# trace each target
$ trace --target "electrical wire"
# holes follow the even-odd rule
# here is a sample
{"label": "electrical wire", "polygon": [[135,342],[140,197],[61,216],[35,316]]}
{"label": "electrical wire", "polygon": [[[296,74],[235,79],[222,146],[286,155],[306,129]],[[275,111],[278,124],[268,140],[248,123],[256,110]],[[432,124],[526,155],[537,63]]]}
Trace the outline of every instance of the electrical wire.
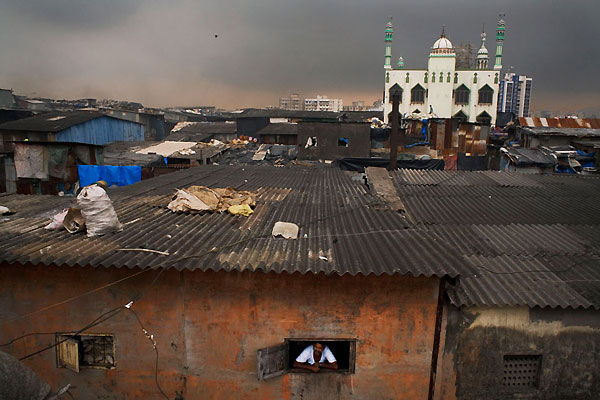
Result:
{"label": "electrical wire", "polygon": [[[113,309],[102,314],[93,321],[88,324],[74,333],[66,336],[61,340],[32,353],[26,355],[18,359],[21,361],[42,353],[46,351],[54,348],[80,334],[86,330],[98,325],[113,317],[122,311],[126,307],[120,306]],[[104,316],[109,315],[108,318]]]}
{"label": "electrical wire", "polygon": [[0,319],[0,321],[4,321],[13,320],[24,318],[50,309],[67,303],[78,299],[87,295],[101,290],[115,285],[129,279],[152,270],[153,269],[149,268],[137,272],[121,279],[85,292],[81,294],[72,297],[31,312],[18,316]]}
{"label": "electrical wire", "polygon": [[[155,277],[148,287],[143,291],[132,297],[126,305],[117,307],[104,313],[88,324],[74,333],[55,343],[37,351],[26,355],[20,358],[19,360],[24,360],[54,348],[85,331],[102,323],[114,317],[124,310],[130,308],[134,302],[140,300],[155,283],[164,271],[164,269],[160,269],[159,273]],[[38,333],[33,333],[23,336],[31,336]],[[11,340],[12,343],[19,338]]]}
{"label": "electrical wire", "polygon": [[159,355],[158,348],[156,342],[151,334],[147,331],[138,315],[132,308],[128,308],[134,315],[142,330],[146,336],[153,346],[156,355],[155,362],[155,372],[154,370],[155,378],[155,383],[160,393],[167,399],[170,399],[165,393],[161,387],[158,380],[158,373]]}
{"label": "electrical wire", "polygon": [[[577,262],[566,268],[559,270],[534,270],[512,271],[495,271],[481,265],[475,265],[474,267],[482,269],[493,274],[500,275],[508,275],[528,273],[562,273],[567,272],[584,263],[590,260],[588,257]],[[593,281],[599,281],[597,280],[573,280],[573,282],[580,281],[586,281],[584,282]],[[598,260],[600,259],[596,257],[592,257],[592,259]],[[562,280],[559,282],[567,282]],[[535,279],[538,280],[545,280],[543,279]],[[582,257],[587,255],[583,254]]]}
{"label": "electrical wire", "polygon": [[[256,235],[231,243],[218,247],[214,247],[207,251],[195,254],[186,255],[172,260],[167,260],[168,263],[176,263],[187,259],[200,258],[211,253],[216,253],[224,249],[253,240],[267,238],[271,237],[271,234],[263,234],[261,235]],[[304,224],[300,224],[298,228],[305,228],[313,223],[320,222],[346,214],[364,207],[369,207],[377,205],[382,205],[386,206],[388,205],[380,199],[370,203],[362,204],[356,207],[353,207],[325,217],[317,218]]]}
{"label": "electrical wire", "polygon": [[12,344],[18,340],[25,338],[25,337],[43,335],[54,335],[57,333],[55,332],[41,332],[37,333],[31,333],[23,335],[13,339],[9,342],[1,344],[0,343],[0,347],[2,347],[7,346]]}

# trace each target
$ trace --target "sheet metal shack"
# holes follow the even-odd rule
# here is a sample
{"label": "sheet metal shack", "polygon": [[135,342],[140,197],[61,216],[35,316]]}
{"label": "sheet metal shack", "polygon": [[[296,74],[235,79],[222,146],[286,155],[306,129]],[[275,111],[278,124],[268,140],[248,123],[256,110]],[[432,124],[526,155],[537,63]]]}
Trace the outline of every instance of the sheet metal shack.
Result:
{"label": "sheet metal shack", "polygon": [[[40,199],[15,195],[3,198],[1,203],[18,212],[1,225],[2,242],[0,277],[0,339],[4,343],[26,331],[73,333],[113,307],[128,304],[131,294],[145,292],[132,306],[155,341],[160,354],[157,379],[169,398],[246,398],[426,398],[429,388],[436,331],[440,286],[444,278],[456,277],[460,262],[445,245],[425,240],[418,231],[406,230],[403,216],[386,208],[362,186],[337,169],[201,166],[110,191],[118,216],[127,227],[122,232],[92,240],[62,232],[41,230],[49,210],[64,207],[61,197]],[[131,311],[127,310],[78,336],[93,349],[80,352],[78,373],[62,366],[68,364],[53,350],[28,359],[25,363],[51,384],[67,381],[77,387],[76,398],[158,398],[154,370],[157,357]],[[249,218],[222,214],[188,215],[171,213],[165,207],[175,188],[193,184],[237,188],[258,192],[257,207]],[[292,371],[270,379],[258,379],[257,362],[273,373],[269,358],[257,357],[257,350],[284,345],[290,358],[281,366],[285,371],[307,342],[317,339],[326,341],[335,352],[341,366],[340,372],[311,374]],[[55,342],[55,334],[24,338],[5,350],[18,357]],[[298,240],[270,237],[275,221],[295,222],[301,227]],[[117,284],[28,317],[20,317],[26,313],[120,280]],[[144,252],[123,252],[119,248],[143,248],[169,252],[169,256]],[[103,352],[95,364],[85,358],[89,351]]]}
{"label": "sheet metal shack", "polygon": [[[5,239],[0,246],[0,341],[4,343],[29,332],[48,332],[19,339],[4,350],[22,358],[85,326],[116,306],[123,311],[77,336],[83,350],[70,360],[54,349],[26,359],[25,363],[55,388],[70,382],[77,398],[160,398],[155,379],[169,398],[259,398],[308,399],[319,398],[482,399],[530,398],[535,399],[593,398],[598,392],[600,277],[597,255],[600,205],[597,201],[600,179],[579,177],[531,176],[491,171],[368,171],[369,187],[334,168],[201,166],[110,191],[120,220],[127,225],[122,232],[94,239],[43,229],[50,211],[63,208],[65,199],[14,195],[2,197],[2,204],[17,211],[0,225],[0,233]],[[242,189],[257,192],[257,207],[249,218],[221,214],[190,215],[170,213],[165,207],[175,188],[194,184]],[[290,363],[309,341],[322,340],[331,346],[340,364],[340,372],[304,373],[290,369]],[[295,222],[300,228],[298,240],[273,239],[270,231],[276,221]],[[134,298],[131,306],[158,348],[158,360],[135,315],[124,306]],[[140,248],[165,252],[117,251],[123,248]]]}
{"label": "sheet metal shack", "polygon": [[479,400],[530,399],[558,400],[569,399],[596,399],[600,390],[600,260],[600,205],[597,199],[600,188],[600,179],[580,176],[548,175],[529,175],[493,171],[465,172],[401,170],[394,174],[394,182],[408,214],[416,225],[424,227],[431,235],[462,254],[464,270],[454,286],[448,288],[448,301],[444,310],[445,341],[443,345],[441,391],[445,399]]}
{"label": "sheet metal shack", "polygon": [[0,153],[2,164],[0,171],[0,191],[27,194],[55,194],[61,191],[69,191],[78,179],[77,164],[102,164],[102,146],[108,143],[122,141],[144,141],[144,126],[138,123],[118,119],[94,112],[51,112],[0,124]]}

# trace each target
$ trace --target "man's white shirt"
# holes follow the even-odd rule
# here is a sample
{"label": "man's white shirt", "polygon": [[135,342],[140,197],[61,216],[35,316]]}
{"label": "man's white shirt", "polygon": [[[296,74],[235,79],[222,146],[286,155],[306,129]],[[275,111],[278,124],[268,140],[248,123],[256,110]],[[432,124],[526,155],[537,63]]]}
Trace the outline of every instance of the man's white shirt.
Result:
{"label": "man's white shirt", "polygon": [[[302,363],[308,363],[312,365],[316,362],[315,361],[313,355],[314,354],[313,345],[310,345],[304,349],[300,355],[296,359],[296,361]],[[330,363],[333,363],[337,361],[333,354],[326,345],[321,356],[320,363],[326,361]]]}

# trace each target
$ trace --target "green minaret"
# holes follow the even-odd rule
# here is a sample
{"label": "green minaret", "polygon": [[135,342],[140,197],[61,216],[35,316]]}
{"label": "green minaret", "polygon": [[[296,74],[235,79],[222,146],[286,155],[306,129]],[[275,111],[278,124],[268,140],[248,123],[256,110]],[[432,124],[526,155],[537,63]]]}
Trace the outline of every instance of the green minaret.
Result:
{"label": "green minaret", "polygon": [[386,69],[390,69],[392,68],[391,63],[391,48],[392,44],[393,30],[391,18],[390,17],[390,21],[387,23],[385,31],[385,42],[386,46],[385,61],[384,68]]}
{"label": "green minaret", "polygon": [[505,14],[501,14],[497,25],[496,36],[497,45],[496,52],[494,70],[502,70],[502,53],[505,31],[505,25],[504,18]]}

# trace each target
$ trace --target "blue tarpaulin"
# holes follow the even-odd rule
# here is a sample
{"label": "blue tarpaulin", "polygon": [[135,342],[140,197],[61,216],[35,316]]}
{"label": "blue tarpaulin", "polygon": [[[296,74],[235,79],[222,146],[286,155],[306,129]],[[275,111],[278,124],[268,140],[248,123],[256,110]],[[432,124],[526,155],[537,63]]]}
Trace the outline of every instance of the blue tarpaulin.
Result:
{"label": "blue tarpaulin", "polygon": [[106,181],[109,186],[115,185],[122,186],[128,185],[137,182],[141,180],[141,166],[118,166],[96,165],[78,165],[79,180],[82,187],[92,184],[100,180]]}

